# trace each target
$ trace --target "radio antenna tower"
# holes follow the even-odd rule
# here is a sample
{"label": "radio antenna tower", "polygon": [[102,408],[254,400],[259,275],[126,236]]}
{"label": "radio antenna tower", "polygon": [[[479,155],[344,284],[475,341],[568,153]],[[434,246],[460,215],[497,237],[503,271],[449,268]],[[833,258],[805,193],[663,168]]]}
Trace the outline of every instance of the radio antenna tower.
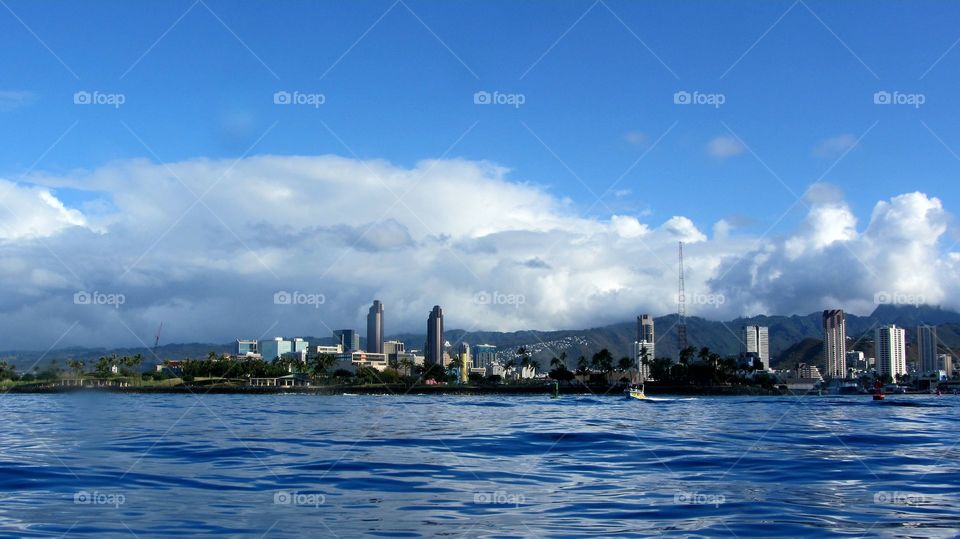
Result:
{"label": "radio antenna tower", "polygon": [[687,335],[687,330],[685,312],[684,268],[683,263],[683,241],[679,242],[679,271],[678,294],[678,310],[677,339],[678,353],[683,351],[688,346]]}

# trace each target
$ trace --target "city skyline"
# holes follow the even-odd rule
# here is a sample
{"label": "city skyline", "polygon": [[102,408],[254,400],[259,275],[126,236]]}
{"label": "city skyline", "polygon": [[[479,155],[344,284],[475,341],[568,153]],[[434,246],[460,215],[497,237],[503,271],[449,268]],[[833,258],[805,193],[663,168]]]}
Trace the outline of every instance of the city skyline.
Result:
{"label": "city skyline", "polygon": [[[917,362],[908,365],[906,356],[907,346],[906,331],[893,324],[881,325],[874,330],[874,357],[868,358],[850,345],[846,335],[846,316],[841,308],[821,312],[824,333],[822,361],[811,366],[822,365],[826,379],[853,380],[865,373],[872,372],[895,381],[901,376],[912,374],[923,377],[951,376],[953,354],[940,354],[941,344],[936,334],[936,326],[916,325]],[[417,358],[422,364],[447,366],[454,359],[461,361],[461,381],[465,381],[471,370],[484,370],[494,362],[501,366],[495,345],[477,344],[475,356],[471,351],[466,332],[452,344],[444,338],[443,309],[436,304],[428,315],[426,337],[419,357],[413,348],[406,357]],[[385,305],[375,299],[368,310],[367,341],[364,351],[359,353],[360,339],[356,331],[349,329],[333,330],[333,339],[340,341],[335,356],[353,359],[357,365],[375,365],[377,369],[387,368],[390,355],[404,351],[402,341],[389,341],[390,353],[384,353],[382,317]],[[681,358],[656,356],[655,319],[649,313],[636,316],[636,338],[630,351],[632,365],[641,383],[648,379],[654,359],[668,359],[672,362]],[[762,371],[774,372],[770,350],[770,332],[767,326],[743,325],[739,335],[739,362],[741,367],[751,366]],[[308,343],[298,337],[290,339],[276,337],[260,341],[258,350],[257,341],[237,339],[234,355],[239,358],[250,355],[250,349],[256,357],[280,359],[290,353],[306,355]],[[320,345],[316,347],[318,353],[332,353],[327,345]],[[786,373],[795,367],[801,370],[809,367],[798,364],[786,368]],[[518,357],[525,346],[521,345],[514,350]],[[562,364],[569,366],[572,358],[568,358]],[[698,348],[695,343],[691,348],[696,355]]]}

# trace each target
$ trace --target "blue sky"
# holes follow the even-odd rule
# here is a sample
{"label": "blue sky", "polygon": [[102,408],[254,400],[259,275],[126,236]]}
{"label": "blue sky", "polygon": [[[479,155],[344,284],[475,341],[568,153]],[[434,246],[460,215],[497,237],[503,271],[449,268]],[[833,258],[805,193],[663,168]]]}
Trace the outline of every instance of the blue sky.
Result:
{"label": "blue sky", "polygon": [[[634,213],[661,219],[684,213],[702,227],[731,214],[763,232],[796,200],[780,181],[799,195],[818,177],[841,188],[859,218],[866,219],[876,200],[917,189],[941,198],[947,208],[956,206],[956,186],[949,180],[960,164],[921,122],[959,153],[956,92],[960,50],[951,51],[930,69],[960,36],[955,24],[960,6],[948,3],[786,2],[417,2],[314,3],[142,2],[43,3],[10,1],[0,15],[3,63],[0,90],[34,94],[35,102],[1,114],[0,172],[12,177],[30,167],[71,125],[76,124],[36,167],[47,171],[94,168],[112,160],[139,157],[169,161],[198,157],[234,157],[250,149],[253,154],[335,154],[385,159],[403,166],[442,155],[490,160],[512,169],[512,179],[543,185],[586,211],[600,194],[667,130],[674,127],[647,155],[590,214]],[[71,95],[78,90],[124,93],[127,101],[118,109],[74,106]],[[324,93],[327,101],[318,109],[274,106],[271,94],[283,90]],[[921,107],[873,105],[872,94],[882,89],[924,93],[926,101]],[[706,143],[732,132],[753,150],[722,159],[707,155]],[[673,105],[672,96],[678,90],[724,93],[722,107]],[[479,90],[525,94],[522,107],[473,105],[472,95]],[[843,135],[863,140],[837,164],[837,152],[815,156],[818,142]],[[638,146],[626,140],[627,133],[642,133],[647,142]],[[779,224],[787,228],[803,215],[797,211]],[[63,193],[66,203],[79,194]]]}
{"label": "blue sky", "polygon": [[[136,344],[165,320],[172,341],[225,341],[264,334],[321,335],[336,327],[361,327],[369,301],[380,298],[387,307],[388,331],[421,331],[429,308],[443,304],[451,328],[505,330],[589,327],[676,310],[676,241],[686,241],[687,292],[705,300],[687,313],[719,320],[759,314],[803,314],[837,306],[862,315],[889,301],[960,307],[960,255],[954,213],[960,205],[955,177],[960,168],[959,4],[947,2],[627,2],[622,0],[547,2],[250,2],[194,1],[53,3],[3,0],[0,9],[0,283],[0,321],[12,346]],[[280,291],[325,296],[322,308],[276,304]],[[79,291],[124,295],[122,307],[76,303]],[[274,103],[283,94],[322,101],[316,105]],[[85,96],[124,101],[118,106],[74,103]],[[485,297],[524,297],[520,305],[477,301]],[[475,102],[487,93],[518,105]],[[675,102],[685,95],[714,105]]]}

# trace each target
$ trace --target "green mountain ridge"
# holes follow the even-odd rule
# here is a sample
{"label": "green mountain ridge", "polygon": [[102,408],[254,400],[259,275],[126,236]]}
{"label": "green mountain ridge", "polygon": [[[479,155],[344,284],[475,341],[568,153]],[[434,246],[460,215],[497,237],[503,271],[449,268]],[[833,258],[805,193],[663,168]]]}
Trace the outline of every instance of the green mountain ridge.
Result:
{"label": "green mountain ridge", "polygon": [[[697,317],[687,317],[688,341],[694,347],[707,347],[725,356],[738,354],[740,347],[739,332],[743,325],[760,325],[769,327],[771,357],[773,367],[790,366],[798,362],[819,363],[822,344],[821,312],[806,315],[745,317],[727,321],[715,321]],[[545,367],[551,357],[565,351],[571,366],[581,354],[587,357],[605,347],[617,358],[630,355],[636,334],[636,322],[630,321],[586,329],[546,331],[528,330],[510,332],[449,330],[445,332],[445,339],[455,346],[462,342],[472,344],[492,344],[503,350],[515,349],[522,346],[532,350],[533,356]],[[908,345],[914,341],[914,328],[920,324],[937,325],[942,348],[960,350],[960,313],[929,306],[900,306],[882,305],[868,316],[846,315],[848,346],[872,354],[872,330],[881,325],[894,323],[907,329]],[[143,354],[145,368],[150,368],[159,360],[191,358],[205,358],[209,352],[229,353],[233,344],[189,343],[170,343],[152,350],[148,348],[94,348],[72,347],[45,352],[35,351],[14,351],[0,352],[0,359],[16,366],[22,372],[49,367],[51,359],[62,364],[69,359],[95,361],[102,356]],[[656,356],[661,357],[677,357],[676,314],[655,318],[656,338]],[[403,333],[391,335],[387,339],[403,341],[408,349],[422,349],[425,338],[423,334]],[[334,338],[304,336],[310,343],[331,344]],[[914,347],[908,347],[908,358],[915,355]]]}

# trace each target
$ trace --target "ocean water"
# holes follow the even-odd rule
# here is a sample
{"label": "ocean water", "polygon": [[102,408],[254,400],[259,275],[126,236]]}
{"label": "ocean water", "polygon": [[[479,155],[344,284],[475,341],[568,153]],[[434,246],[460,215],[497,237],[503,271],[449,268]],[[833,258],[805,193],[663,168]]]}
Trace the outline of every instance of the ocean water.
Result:
{"label": "ocean water", "polygon": [[828,537],[955,537],[960,531],[960,396],[896,396],[877,404],[863,397],[675,398],[645,402],[609,397],[529,397],[499,396],[119,395],[79,394],[0,396],[0,536],[180,537],[201,535],[237,537]]}

